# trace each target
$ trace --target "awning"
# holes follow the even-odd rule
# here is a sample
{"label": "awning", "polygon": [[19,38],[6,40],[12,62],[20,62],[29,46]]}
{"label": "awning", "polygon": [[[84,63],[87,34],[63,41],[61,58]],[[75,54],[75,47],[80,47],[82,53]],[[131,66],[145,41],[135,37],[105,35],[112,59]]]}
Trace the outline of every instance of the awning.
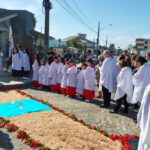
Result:
{"label": "awning", "polygon": [[9,20],[16,17],[17,16],[19,15],[17,14],[5,14],[7,15],[0,16],[0,22],[2,22],[8,20]]}

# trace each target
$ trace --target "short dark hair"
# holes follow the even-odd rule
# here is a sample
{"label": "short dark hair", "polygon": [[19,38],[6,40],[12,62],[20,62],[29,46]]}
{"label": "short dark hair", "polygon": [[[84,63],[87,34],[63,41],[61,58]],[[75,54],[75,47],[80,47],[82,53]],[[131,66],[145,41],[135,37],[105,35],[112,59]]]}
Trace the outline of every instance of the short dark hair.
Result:
{"label": "short dark hair", "polygon": [[141,64],[142,65],[148,61],[144,58],[145,57],[139,56],[136,58],[136,62],[140,62]]}
{"label": "short dark hair", "polygon": [[122,68],[127,66],[127,61],[125,60],[121,60],[120,59],[119,64]]}
{"label": "short dark hair", "polygon": [[88,59],[87,62],[93,64],[93,60],[92,59]]}
{"label": "short dark hair", "polygon": [[69,63],[75,63],[75,61],[73,59],[69,59]]}
{"label": "short dark hair", "polygon": [[54,56],[54,60],[60,58],[58,56]]}

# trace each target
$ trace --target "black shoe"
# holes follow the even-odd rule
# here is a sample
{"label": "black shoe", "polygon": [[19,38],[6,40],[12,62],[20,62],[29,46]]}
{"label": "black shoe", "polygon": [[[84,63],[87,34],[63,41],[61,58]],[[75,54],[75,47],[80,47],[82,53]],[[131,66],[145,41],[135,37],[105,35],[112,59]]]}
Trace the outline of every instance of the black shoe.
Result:
{"label": "black shoe", "polygon": [[119,110],[114,110],[116,109],[108,111],[111,113],[116,113],[117,115],[118,111]]}
{"label": "black shoe", "polygon": [[110,106],[106,105],[102,104],[104,105],[100,105],[99,107],[104,108],[108,108]]}
{"label": "black shoe", "polygon": [[132,108],[133,109],[138,109],[138,104],[134,104]]}
{"label": "black shoe", "polygon": [[133,122],[136,123],[137,123],[137,119],[133,119]]}
{"label": "black shoe", "polygon": [[128,110],[124,109],[123,109],[120,111],[126,114],[128,114]]}

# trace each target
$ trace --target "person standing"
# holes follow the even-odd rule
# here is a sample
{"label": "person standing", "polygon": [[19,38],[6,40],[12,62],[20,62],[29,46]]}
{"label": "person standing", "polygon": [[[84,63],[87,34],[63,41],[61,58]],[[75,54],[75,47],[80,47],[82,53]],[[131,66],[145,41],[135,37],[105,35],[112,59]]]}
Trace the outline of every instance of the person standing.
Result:
{"label": "person standing", "polygon": [[24,54],[23,49],[21,45],[18,46],[20,58],[21,72],[21,77],[23,77],[24,68],[23,65]]}
{"label": "person standing", "polygon": [[23,63],[24,73],[23,74],[25,77],[29,74],[30,70],[30,63],[29,56],[27,52],[27,49],[25,49],[23,57]]}
{"label": "person standing", "polygon": [[102,91],[103,95],[104,104],[99,107],[101,107],[105,108],[109,107],[111,99],[111,93],[115,92],[117,87],[117,83],[116,80],[118,73],[118,69],[116,64],[114,60],[111,56],[109,51],[105,50],[103,53],[103,55],[105,59],[100,70],[101,77],[100,80],[100,86],[102,87]]}
{"label": "person standing", "polygon": [[21,69],[20,58],[21,60],[18,48],[14,48],[14,51],[12,57],[12,76],[15,77],[19,77],[17,78],[21,77]]}
{"label": "person standing", "polygon": [[129,103],[131,103],[133,92],[133,87],[132,80],[133,74],[132,76],[132,71],[125,60],[121,60],[119,61],[119,65],[121,69],[121,70],[117,77],[117,89],[115,97],[116,103],[116,105],[113,111],[110,111],[110,113],[118,113],[118,112],[121,107],[122,102],[124,103],[124,107],[123,111],[124,113],[128,113],[128,109]]}
{"label": "person standing", "polygon": [[146,88],[144,92],[143,98],[142,99],[140,108],[138,114],[137,118],[137,122],[139,125],[141,130],[139,142],[138,146],[138,150],[150,150],[150,83]]}

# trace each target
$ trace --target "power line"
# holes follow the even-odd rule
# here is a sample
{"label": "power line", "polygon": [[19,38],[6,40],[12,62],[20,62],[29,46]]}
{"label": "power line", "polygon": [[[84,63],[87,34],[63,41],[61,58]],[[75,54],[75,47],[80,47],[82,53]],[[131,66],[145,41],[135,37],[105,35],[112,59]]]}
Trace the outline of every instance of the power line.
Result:
{"label": "power line", "polygon": [[88,23],[95,28],[95,26],[93,26],[93,24],[91,22],[81,9],[78,5],[75,0],[72,0],[74,4],[81,14]]}
{"label": "power line", "polygon": [[[67,3],[66,0],[64,0],[64,3],[67,5],[67,7],[69,7],[69,9],[66,8],[62,3],[61,4],[59,0],[56,0],[56,2],[63,8],[74,18],[81,24],[88,28],[88,29],[91,30],[92,32],[96,33],[96,31],[92,28],[87,23],[85,23],[85,21],[76,12],[74,9],[72,9],[72,7]],[[70,9],[70,10],[69,10]]]}

